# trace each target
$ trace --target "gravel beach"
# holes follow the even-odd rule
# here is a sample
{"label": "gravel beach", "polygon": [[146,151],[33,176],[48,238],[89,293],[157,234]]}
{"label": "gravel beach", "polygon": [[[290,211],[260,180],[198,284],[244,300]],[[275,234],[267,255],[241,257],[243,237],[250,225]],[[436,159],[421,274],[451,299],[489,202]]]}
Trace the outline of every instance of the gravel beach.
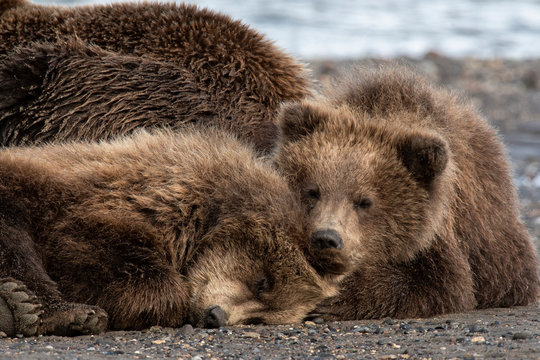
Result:
{"label": "gravel beach", "polygon": [[[390,319],[327,323],[309,322],[292,326],[242,326],[213,329],[193,329],[189,324],[179,329],[155,327],[141,332],[127,331],[106,333],[100,336],[13,338],[0,338],[0,359],[170,359],[281,359],[285,358],[342,359],[356,358],[375,359],[438,359],[442,358],[471,359],[503,358],[508,359],[540,359],[540,309],[537,305],[507,309],[490,309],[427,319]],[[527,224],[536,247],[540,249],[540,60],[502,60],[454,59],[430,53],[421,59],[398,59],[402,63],[410,63],[436,82],[452,88],[473,100],[492,124],[498,128],[510,152],[516,182],[521,198],[523,220]],[[373,66],[383,60],[363,59],[352,61],[317,60],[310,63],[314,74],[322,83],[337,73],[357,64]]]}

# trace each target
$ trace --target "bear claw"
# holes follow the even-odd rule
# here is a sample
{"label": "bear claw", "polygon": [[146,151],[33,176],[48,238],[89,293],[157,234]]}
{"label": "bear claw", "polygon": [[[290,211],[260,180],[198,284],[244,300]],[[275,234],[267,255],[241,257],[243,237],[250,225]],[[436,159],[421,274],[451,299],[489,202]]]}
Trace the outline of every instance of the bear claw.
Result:
{"label": "bear claw", "polygon": [[0,331],[4,332],[9,336],[14,336],[20,334],[27,336],[32,336],[36,335],[40,320],[40,316],[43,312],[37,298],[25,285],[18,281],[10,278],[0,279]]}
{"label": "bear claw", "polygon": [[75,333],[86,334],[98,334],[104,331],[106,327],[107,321],[107,317],[105,313],[98,313],[92,309],[88,311],[84,311],[76,315],[73,322],[69,326],[70,330]]}
{"label": "bear claw", "polygon": [[52,334],[64,336],[99,334],[106,330],[108,317],[105,311],[98,307],[84,304],[70,303],[65,303],[62,309],[46,314],[43,319],[43,323],[38,332],[44,334]]}

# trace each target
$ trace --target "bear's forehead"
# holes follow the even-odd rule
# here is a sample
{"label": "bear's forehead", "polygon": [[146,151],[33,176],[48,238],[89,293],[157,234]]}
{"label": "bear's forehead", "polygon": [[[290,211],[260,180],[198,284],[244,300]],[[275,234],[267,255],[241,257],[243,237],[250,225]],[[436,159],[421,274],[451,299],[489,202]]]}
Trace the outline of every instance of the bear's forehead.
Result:
{"label": "bear's forehead", "polygon": [[372,141],[354,144],[328,141],[318,147],[312,145],[304,147],[307,151],[303,154],[295,168],[303,170],[304,182],[314,184],[328,191],[359,192],[381,191],[395,183],[407,182],[408,176],[402,163],[398,160],[397,151],[391,147],[378,145]]}
{"label": "bear's forehead", "polygon": [[348,138],[329,136],[324,131],[313,136],[301,149],[307,159],[313,162],[316,168],[327,169],[338,172],[359,170],[368,171],[380,166],[387,159],[394,159],[396,156],[396,151],[386,143],[382,143],[374,139],[363,137],[358,137],[353,134],[349,134]]}

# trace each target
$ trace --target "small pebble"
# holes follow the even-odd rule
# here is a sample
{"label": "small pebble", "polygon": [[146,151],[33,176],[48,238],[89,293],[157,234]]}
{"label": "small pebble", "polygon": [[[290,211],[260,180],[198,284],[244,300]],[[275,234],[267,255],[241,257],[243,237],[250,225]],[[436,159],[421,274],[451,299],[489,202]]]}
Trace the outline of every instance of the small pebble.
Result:
{"label": "small pebble", "polygon": [[485,338],[481,336],[477,336],[479,337],[473,337],[471,340],[472,343],[483,343],[485,342]]}
{"label": "small pebble", "polygon": [[[179,329],[179,334],[183,336],[188,336],[193,334],[194,333],[194,329],[191,324],[187,324],[183,326]],[[220,330],[221,332],[221,327]]]}
{"label": "small pebble", "polygon": [[522,331],[524,332],[518,332],[514,334],[513,333],[512,340],[526,340],[531,338],[533,334],[527,331]]}
{"label": "small pebble", "polygon": [[260,338],[260,334],[255,332],[245,332],[243,335],[243,337],[249,338],[253,338],[258,339]]}
{"label": "small pebble", "polygon": [[148,332],[158,332],[162,331],[163,328],[160,326],[156,325],[151,327],[148,329]]}
{"label": "small pebble", "polygon": [[407,331],[411,329],[410,325],[409,325],[406,323],[401,323],[399,326],[400,329],[405,330]]}
{"label": "small pebble", "polygon": [[1,331],[0,332],[0,338],[6,338],[7,336],[7,334],[5,332]]}
{"label": "small pebble", "polygon": [[108,351],[103,354],[107,355],[120,355],[125,353],[124,351],[120,350],[115,350],[111,351]]}
{"label": "small pebble", "polygon": [[482,333],[486,333],[488,332],[487,328],[480,326],[476,324],[474,325],[473,325],[468,328],[469,332]]}
{"label": "small pebble", "polygon": [[369,333],[371,332],[370,328],[363,326],[359,327],[357,327],[353,329],[354,332],[365,333]]}

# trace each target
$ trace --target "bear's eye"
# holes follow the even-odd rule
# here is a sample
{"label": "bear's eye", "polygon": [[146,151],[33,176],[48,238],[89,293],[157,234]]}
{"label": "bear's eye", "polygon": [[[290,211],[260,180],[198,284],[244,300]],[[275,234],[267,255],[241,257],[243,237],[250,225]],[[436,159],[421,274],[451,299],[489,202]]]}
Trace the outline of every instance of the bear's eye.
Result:
{"label": "bear's eye", "polygon": [[256,296],[260,296],[259,295],[270,291],[272,287],[273,286],[272,281],[268,276],[265,276],[261,278],[254,284],[253,291]]}
{"label": "bear's eye", "polygon": [[364,197],[357,200],[354,203],[355,208],[360,209],[369,209],[372,205],[372,200]]}
{"label": "bear's eye", "polygon": [[307,197],[311,199],[318,200],[320,197],[320,191],[318,187],[319,186],[314,185],[309,187],[308,187],[305,189],[305,193]]}
{"label": "bear's eye", "polygon": [[320,192],[319,187],[316,185],[312,185],[305,187],[301,192],[301,196],[302,202],[306,207],[308,211],[311,211],[319,200],[321,195]]}

